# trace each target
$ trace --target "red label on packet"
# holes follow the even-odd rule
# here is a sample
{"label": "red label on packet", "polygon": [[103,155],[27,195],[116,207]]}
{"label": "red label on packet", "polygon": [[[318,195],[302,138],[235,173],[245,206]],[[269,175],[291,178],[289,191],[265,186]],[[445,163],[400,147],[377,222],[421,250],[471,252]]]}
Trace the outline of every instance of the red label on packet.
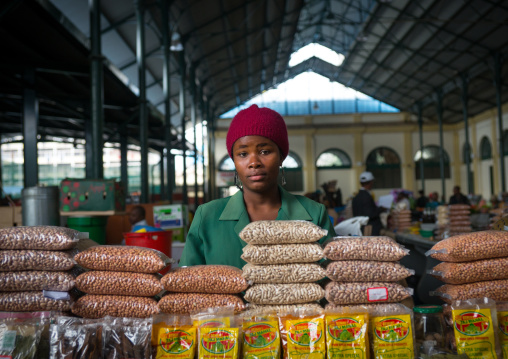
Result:
{"label": "red label on packet", "polygon": [[367,291],[367,299],[369,302],[386,301],[388,300],[388,291],[387,287],[375,287],[373,288],[368,288]]}

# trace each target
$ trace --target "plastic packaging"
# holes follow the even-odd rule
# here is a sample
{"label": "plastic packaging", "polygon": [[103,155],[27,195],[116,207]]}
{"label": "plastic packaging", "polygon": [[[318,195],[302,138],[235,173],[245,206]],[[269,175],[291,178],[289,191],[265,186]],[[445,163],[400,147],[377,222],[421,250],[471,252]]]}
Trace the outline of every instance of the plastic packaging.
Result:
{"label": "plastic packaging", "polygon": [[461,284],[502,279],[508,279],[508,258],[495,258],[493,259],[489,259],[476,261],[455,263],[451,262],[444,262],[440,263],[431,270],[427,272],[440,280],[449,284]]}
{"label": "plastic packaging", "polygon": [[327,351],[327,359],[334,359],[359,358],[364,359],[368,357],[369,351],[368,331],[369,315],[366,309],[355,311],[350,311],[347,307],[340,311],[328,310],[325,311],[325,316]]}
{"label": "plastic packaging", "polygon": [[425,254],[441,261],[450,262],[464,262],[468,261],[508,256],[508,231],[502,231],[488,230],[458,235],[448,238],[437,243]]}
{"label": "plastic packaging", "polygon": [[161,292],[163,288],[158,277],[152,274],[128,272],[91,271],[79,275],[76,279],[76,287],[81,291],[90,294],[113,295],[140,296],[145,296],[147,297],[154,296]]}
{"label": "plastic packaging", "polygon": [[78,299],[73,305],[71,309],[73,314],[86,318],[96,319],[107,316],[135,318],[146,318],[159,313],[157,302],[153,299],[146,297],[123,296],[115,295],[98,295],[88,294]]}
{"label": "plastic packaging", "polygon": [[118,271],[122,271],[144,273],[155,273],[160,271],[174,261],[163,253],[153,249],[131,246],[95,246],[76,254],[74,258],[79,265],[91,270]]}
{"label": "plastic packaging", "polygon": [[324,269],[319,264],[313,263],[305,263],[303,264],[297,263],[291,264],[267,265],[258,265],[248,264],[243,267],[243,276],[248,280],[258,284],[261,283],[302,283],[315,282],[324,279],[326,275]]}
{"label": "plastic packaging", "polygon": [[502,359],[502,354],[497,333],[498,326],[496,305],[493,300],[486,298],[479,298],[453,302],[451,306],[453,319],[453,326],[458,354],[466,354],[471,358],[483,358]]}
{"label": "plastic packaging", "polygon": [[280,312],[278,317],[280,334],[282,341],[284,355],[283,356],[284,359],[300,358],[325,358],[326,352],[324,313],[321,311],[315,311],[311,309],[299,309],[295,311]]}
{"label": "plastic packaging", "polygon": [[258,359],[279,359],[281,350],[279,329],[277,317],[275,313],[270,313],[269,315],[259,316],[244,317],[242,326],[243,332],[243,358]]}
{"label": "plastic packaging", "polygon": [[502,350],[504,359],[508,359],[508,302],[497,302],[496,304],[497,314],[499,329],[498,333],[500,345]]}
{"label": "plastic packaging", "polygon": [[415,341],[417,349],[419,349],[421,353],[428,355],[432,348],[445,349],[445,324],[442,307],[437,305],[429,305],[427,306],[417,306],[413,308],[414,314],[414,323]]}
{"label": "plastic packaging", "polygon": [[311,243],[313,244],[308,244],[260,245],[251,245],[249,244],[243,248],[243,253],[241,257],[243,259],[247,262],[253,264],[275,264],[298,263],[309,263],[318,261],[323,258],[323,249],[319,244]]}
{"label": "plastic packaging", "polygon": [[239,296],[230,294],[216,294],[194,293],[168,293],[158,302],[158,306],[161,312],[171,314],[189,314],[192,312],[202,310],[207,308],[216,307],[233,306],[236,313],[242,312],[245,308],[245,304]]}
{"label": "plastic packaging", "polygon": [[50,325],[50,357],[53,359],[78,359],[82,358],[97,359],[102,359],[103,333],[102,323],[94,320],[71,317],[62,317],[56,317],[55,323]]}
{"label": "plastic packaging", "polygon": [[197,340],[196,327],[193,326],[190,316],[186,315],[178,315],[158,314],[153,317],[151,347],[152,345],[152,358],[157,359],[194,359],[197,345]]}
{"label": "plastic packaging", "polygon": [[21,271],[19,272],[0,272],[0,287],[2,291],[38,291],[42,290],[65,291],[71,290],[74,286],[74,276],[69,273],[62,272],[40,271]]}
{"label": "plastic packaging", "polygon": [[374,316],[380,316],[388,312],[396,312],[401,310],[401,309],[405,310],[410,309],[402,304],[398,303],[374,303],[364,304],[342,305],[336,305],[332,303],[327,303],[324,309],[328,311],[343,312],[360,312],[367,311],[371,317]]}
{"label": "plastic packaging", "polygon": [[286,305],[262,305],[251,303],[247,303],[247,310],[240,315],[243,317],[262,316],[272,312],[277,313],[283,312],[294,311],[300,309],[311,309],[315,311],[324,313],[324,309],[316,302],[312,303],[305,303]]}
{"label": "plastic packaging", "polygon": [[273,304],[277,305],[282,304],[289,304],[306,303],[319,300],[323,298],[325,294],[320,285],[313,283],[294,283],[290,284],[255,284],[247,290],[244,297],[246,301],[258,304]]}
{"label": "plastic packaging", "polygon": [[0,271],[12,271],[35,270],[63,271],[68,270],[74,267],[76,263],[71,255],[67,252],[53,251],[21,250],[0,250]]}
{"label": "plastic packaging", "polygon": [[409,253],[409,251],[389,237],[335,237],[326,244],[324,251],[325,257],[331,260],[356,260],[379,261],[398,261]]}
{"label": "plastic packaging", "polygon": [[82,236],[79,231],[64,227],[50,226],[19,226],[0,229],[0,249],[27,249],[50,250],[62,250],[69,249],[75,246],[78,241]]}
{"label": "plastic packaging", "polygon": [[160,280],[166,291],[175,292],[204,293],[231,294],[236,294],[242,292],[248,288],[248,281],[242,275],[242,270],[232,266],[224,265],[196,265],[196,266],[176,268],[168,273]]}
{"label": "plastic packaging", "polygon": [[0,293],[0,311],[30,312],[54,310],[55,311],[69,311],[72,303],[70,299],[62,300],[45,297],[43,291],[25,291],[23,292],[8,292]]}
{"label": "plastic packaging", "polygon": [[302,220],[262,220],[249,223],[239,234],[241,239],[250,244],[269,244],[300,243],[308,243],[315,242],[328,234],[328,231],[311,222]]}
{"label": "plastic packaging", "polygon": [[104,321],[104,328],[103,332],[104,340],[104,358],[111,359],[143,359],[150,358],[151,350],[152,318],[141,319],[137,318],[106,318]]}
{"label": "plastic packaging", "polygon": [[481,298],[485,297],[490,298],[496,301],[504,301],[508,300],[508,289],[508,279],[500,280],[477,282],[457,285],[451,284],[447,284],[440,287],[435,291],[429,293],[433,295],[441,297],[445,302],[450,303],[456,300],[466,300],[472,298]]}
{"label": "plastic packaging", "polygon": [[416,271],[408,269],[399,263],[393,262],[365,261],[340,261],[329,263],[326,268],[326,276],[333,281],[355,282],[386,281],[395,282],[406,278],[414,274]]}
{"label": "plastic packaging", "polygon": [[356,304],[376,302],[399,302],[409,297],[413,294],[413,288],[404,287],[397,283],[391,282],[330,282],[325,287],[325,297],[330,303],[339,304]]}
{"label": "plastic packaging", "polygon": [[33,318],[21,319],[4,319],[0,321],[0,358],[21,359],[27,359],[38,358],[37,353],[37,349],[44,327],[40,325],[39,321]]}

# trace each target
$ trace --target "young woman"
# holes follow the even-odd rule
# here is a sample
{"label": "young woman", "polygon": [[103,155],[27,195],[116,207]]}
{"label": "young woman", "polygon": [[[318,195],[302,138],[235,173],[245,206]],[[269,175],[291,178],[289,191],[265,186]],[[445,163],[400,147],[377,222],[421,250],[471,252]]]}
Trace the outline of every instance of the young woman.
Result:
{"label": "young woman", "polygon": [[255,104],[235,115],[229,128],[226,140],[227,150],[235,165],[235,182],[241,190],[231,197],[215,200],[198,207],[187,237],[181,260],[179,266],[186,266],[202,264],[225,264],[241,268],[247,263],[241,259],[242,249],[246,244],[238,235],[243,228],[252,221],[265,220],[308,220],[328,230],[328,235],[320,241],[336,235],[327,213],[325,206],[302,196],[290,194],[278,183],[278,176],[283,162],[289,151],[287,128],[283,119],[278,113],[268,108],[260,108]]}

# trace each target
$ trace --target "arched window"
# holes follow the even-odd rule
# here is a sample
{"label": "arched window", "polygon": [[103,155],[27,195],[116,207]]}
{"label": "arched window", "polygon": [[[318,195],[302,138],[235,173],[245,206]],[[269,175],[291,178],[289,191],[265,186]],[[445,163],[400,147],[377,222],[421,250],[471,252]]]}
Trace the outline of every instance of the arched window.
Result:
{"label": "arched window", "polygon": [[347,153],[341,150],[336,148],[331,148],[333,149],[328,149],[322,152],[318,157],[316,161],[316,169],[336,169],[351,168],[351,161]]}
{"label": "arched window", "polygon": [[235,168],[233,160],[228,156],[230,155],[225,155],[221,160],[218,167],[219,171],[235,171]]}
{"label": "arched window", "polygon": [[463,154],[463,163],[466,164],[468,156],[469,156],[469,161],[471,164],[472,160],[471,158],[472,152],[472,146],[468,143],[464,143],[462,152]]}
{"label": "arched window", "polygon": [[402,185],[401,176],[400,159],[397,153],[393,150],[387,147],[377,147],[368,154],[366,161],[366,170],[372,172],[376,180],[375,183],[375,188],[400,188]]}
{"label": "arched window", "polygon": [[[419,149],[414,157],[415,167],[415,172],[416,178],[420,178],[420,166],[419,164],[420,158],[423,158],[424,164],[424,175],[425,179],[441,179],[440,166],[440,147],[435,145],[429,145],[423,147],[423,157],[422,153]],[[444,148],[442,152],[444,164],[444,172],[445,178],[450,178],[450,164],[449,157]]]}
{"label": "arched window", "polygon": [[286,181],[286,184],[284,188],[288,191],[294,191],[299,192],[304,190],[303,181],[303,170],[302,161],[296,153],[289,151],[288,155],[284,161],[283,160],[282,166],[284,169]]}
{"label": "arched window", "polygon": [[489,139],[487,139],[489,138],[485,136],[481,139],[480,146],[480,152],[481,160],[485,160],[492,159],[492,147]]}

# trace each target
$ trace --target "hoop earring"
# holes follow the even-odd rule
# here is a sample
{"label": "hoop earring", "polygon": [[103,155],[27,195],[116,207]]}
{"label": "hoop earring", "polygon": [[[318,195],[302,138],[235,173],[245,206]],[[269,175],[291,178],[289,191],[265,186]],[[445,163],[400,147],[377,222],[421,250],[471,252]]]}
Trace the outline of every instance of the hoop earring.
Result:
{"label": "hoop earring", "polygon": [[235,186],[241,191],[243,191],[243,185],[239,179],[239,177],[237,171],[235,171],[234,182]]}
{"label": "hoop earring", "polygon": [[284,186],[286,185],[285,172],[283,167],[281,167],[281,185]]}

